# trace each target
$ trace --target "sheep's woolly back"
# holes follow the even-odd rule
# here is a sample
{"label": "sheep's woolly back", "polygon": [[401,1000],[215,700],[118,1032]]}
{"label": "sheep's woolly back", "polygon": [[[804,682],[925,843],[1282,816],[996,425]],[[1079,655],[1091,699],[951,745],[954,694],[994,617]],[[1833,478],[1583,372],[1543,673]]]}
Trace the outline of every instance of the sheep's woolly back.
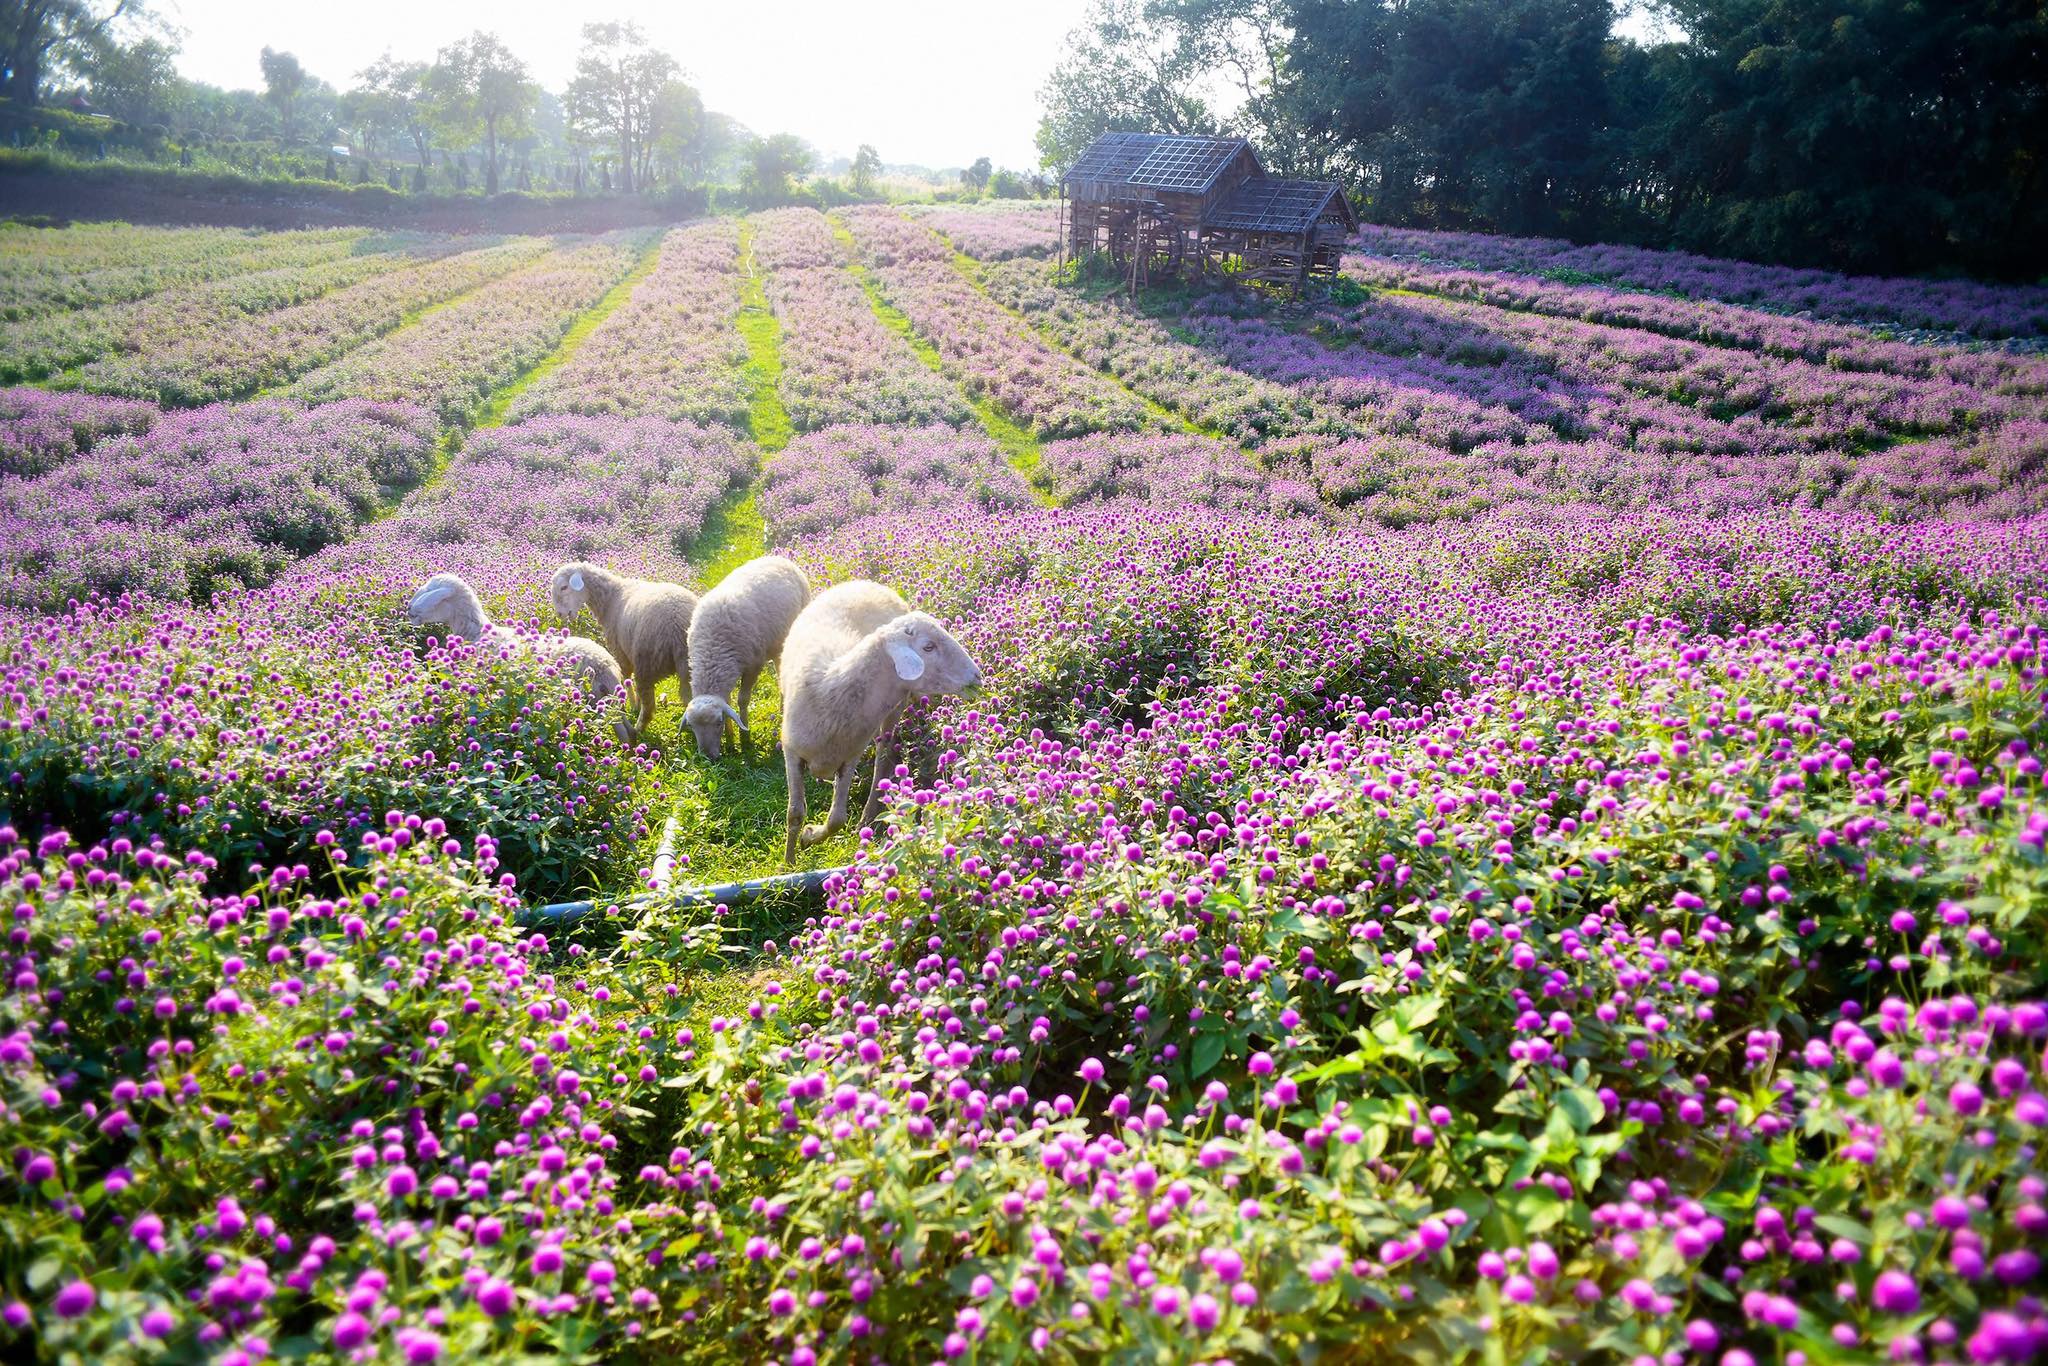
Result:
{"label": "sheep's woolly back", "polygon": [[[550,584],[550,598],[566,619],[587,605],[604,630],[606,645],[645,696],[665,677],[687,677],[689,633],[697,605],[697,595],[679,585],[618,575],[597,565],[578,561],[559,567]],[[579,577],[584,586],[579,590],[572,586]]]}
{"label": "sheep's woolly back", "polygon": [[858,758],[903,700],[905,691],[879,641],[869,639],[880,628],[911,610],[897,592],[873,581],[853,580],[820,592],[798,616],[784,643],[781,670],[783,701],[782,737],[785,751],[804,760],[816,774],[829,774]]}
{"label": "sheep's woolly back", "polygon": [[795,562],[780,556],[762,556],[739,566],[701,598],[692,621],[689,642],[690,690],[693,697],[728,698],[742,678],[780,656],[791,627],[810,599],[810,582]]}

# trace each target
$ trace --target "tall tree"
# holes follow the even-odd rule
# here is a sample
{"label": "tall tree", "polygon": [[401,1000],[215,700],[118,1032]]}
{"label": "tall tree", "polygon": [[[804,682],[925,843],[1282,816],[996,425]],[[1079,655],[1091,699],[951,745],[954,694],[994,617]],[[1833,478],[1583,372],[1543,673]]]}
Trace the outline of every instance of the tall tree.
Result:
{"label": "tall tree", "polygon": [[433,147],[440,93],[436,87],[433,68],[422,62],[396,62],[388,52],[357,75],[360,91],[381,103],[394,129],[412,143],[421,175],[427,172]]}
{"label": "tall tree", "polygon": [[2039,275],[2048,238],[2048,9],[2036,0],[1947,0],[1927,5],[1870,0],[1668,0],[1662,7],[1683,35],[1679,46],[1656,63],[1658,119],[1642,131],[1635,148],[1669,181],[1670,229],[1678,243],[1760,259],[1835,261],[1862,270],[1916,270],[1946,265]]}
{"label": "tall tree", "polygon": [[540,92],[524,64],[496,35],[478,30],[460,42],[440,50],[437,63],[443,74],[444,90],[452,109],[482,129],[486,162],[486,193],[495,195],[499,189],[501,142],[522,136]]}
{"label": "tall tree", "polygon": [[277,51],[267,46],[262,49],[260,63],[266,97],[279,111],[283,144],[290,146],[294,138],[296,105],[308,81],[307,73],[297,58],[291,53]]}
{"label": "tall tree", "polygon": [[813,151],[798,137],[788,132],[753,139],[747,147],[749,187],[760,202],[773,202],[786,199],[791,192],[793,179],[806,173],[814,163]]}
{"label": "tall tree", "polygon": [[89,84],[93,103],[99,110],[130,124],[164,123],[178,80],[175,66],[176,48],[160,38],[146,36],[130,44],[106,43],[79,64]]}
{"label": "tall tree", "polygon": [[983,155],[960,173],[962,182],[978,194],[986,189],[993,171],[991,159]]}
{"label": "tall tree", "polygon": [[677,81],[681,69],[673,57],[650,47],[638,25],[628,21],[584,24],[576,74],[569,86],[567,102],[571,120],[608,137],[618,148],[623,192],[634,191],[634,170],[644,165],[645,151],[658,134],[659,106],[664,90]]}
{"label": "tall tree", "polygon": [[855,194],[865,196],[873,193],[883,165],[878,153],[872,144],[860,144],[850,166],[850,187]]}
{"label": "tall tree", "polygon": [[1039,95],[1044,111],[1035,139],[1044,166],[1064,168],[1102,132],[1114,130],[1192,134],[1218,131],[1222,121],[1201,95],[1205,77],[1198,48],[1162,13],[1163,7],[1134,0],[1095,0],[1081,25],[1067,35],[1063,54]]}
{"label": "tall tree", "polygon": [[110,44],[117,21],[143,17],[141,0],[0,0],[0,71],[5,73],[0,93],[26,107],[38,104],[51,71],[65,68],[76,69]]}

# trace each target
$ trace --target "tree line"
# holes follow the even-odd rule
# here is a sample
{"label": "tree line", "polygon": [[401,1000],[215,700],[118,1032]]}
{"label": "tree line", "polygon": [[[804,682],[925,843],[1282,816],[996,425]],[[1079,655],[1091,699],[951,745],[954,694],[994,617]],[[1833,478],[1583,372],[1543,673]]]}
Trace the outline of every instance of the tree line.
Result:
{"label": "tree line", "polygon": [[523,60],[495,35],[481,30],[441,49],[429,60],[382,56],[342,90],[312,74],[296,54],[264,46],[252,67],[261,89],[227,90],[178,75],[176,38],[135,0],[0,0],[0,89],[17,109],[45,104],[107,116],[134,132],[170,141],[237,168],[337,175],[334,150],[342,147],[360,180],[376,165],[396,189],[403,173],[415,189],[531,189],[536,176],[560,186],[628,194],[711,182],[736,183],[764,202],[786,198],[815,161],[813,150],[792,133],[758,135],[705,104],[674,56],[651,45],[635,23],[587,22],[573,80],[559,93],[542,89]]}
{"label": "tree line", "polygon": [[1887,273],[1957,270],[2008,278],[2038,278],[2048,267],[2048,3],[2028,0],[1098,0],[1045,85],[1038,145],[1047,166],[1060,168],[1105,129],[1246,135],[1275,173],[1341,180],[1375,222],[1668,246],[1753,260]]}

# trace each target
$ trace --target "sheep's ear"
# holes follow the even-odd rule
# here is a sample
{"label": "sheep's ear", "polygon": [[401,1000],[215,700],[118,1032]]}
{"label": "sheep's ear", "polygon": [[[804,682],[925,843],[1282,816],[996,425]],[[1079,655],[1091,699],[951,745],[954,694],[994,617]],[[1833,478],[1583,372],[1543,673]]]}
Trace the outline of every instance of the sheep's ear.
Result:
{"label": "sheep's ear", "polygon": [[572,571],[569,582],[569,586],[572,591],[583,591],[585,586],[583,577],[579,571]]}
{"label": "sheep's ear", "polygon": [[741,731],[745,732],[749,730],[747,722],[728,702],[721,699],[721,706],[724,712],[736,725]]}
{"label": "sheep's ear", "polygon": [[900,679],[906,682],[913,682],[921,678],[925,670],[925,663],[915,648],[907,642],[899,639],[890,639],[885,644]]}

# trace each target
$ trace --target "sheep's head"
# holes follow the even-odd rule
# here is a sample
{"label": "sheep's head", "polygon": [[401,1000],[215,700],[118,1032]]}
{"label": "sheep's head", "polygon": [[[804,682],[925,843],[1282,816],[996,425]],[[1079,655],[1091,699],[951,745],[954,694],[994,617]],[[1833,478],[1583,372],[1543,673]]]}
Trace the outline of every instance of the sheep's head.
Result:
{"label": "sheep's head", "polygon": [[475,601],[474,592],[464,580],[452,573],[441,573],[431,577],[416,592],[408,604],[407,613],[409,620],[415,625],[439,624],[452,625],[461,617],[476,615],[471,608]]}
{"label": "sheep's head", "polygon": [[928,696],[965,692],[981,685],[982,673],[959,643],[935,618],[921,612],[911,612],[898,617],[880,628],[883,643],[897,676],[914,693]]}
{"label": "sheep's head", "polygon": [[572,562],[561,566],[555,572],[549,585],[549,597],[551,604],[564,622],[574,621],[588,601],[588,589],[585,571],[591,567],[581,562]]}
{"label": "sheep's head", "polygon": [[725,723],[729,718],[742,732],[748,730],[747,723],[732,707],[725,698],[706,694],[693,697],[684,712],[684,720],[694,735],[701,754],[708,758],[717,759],[721,752]]}

